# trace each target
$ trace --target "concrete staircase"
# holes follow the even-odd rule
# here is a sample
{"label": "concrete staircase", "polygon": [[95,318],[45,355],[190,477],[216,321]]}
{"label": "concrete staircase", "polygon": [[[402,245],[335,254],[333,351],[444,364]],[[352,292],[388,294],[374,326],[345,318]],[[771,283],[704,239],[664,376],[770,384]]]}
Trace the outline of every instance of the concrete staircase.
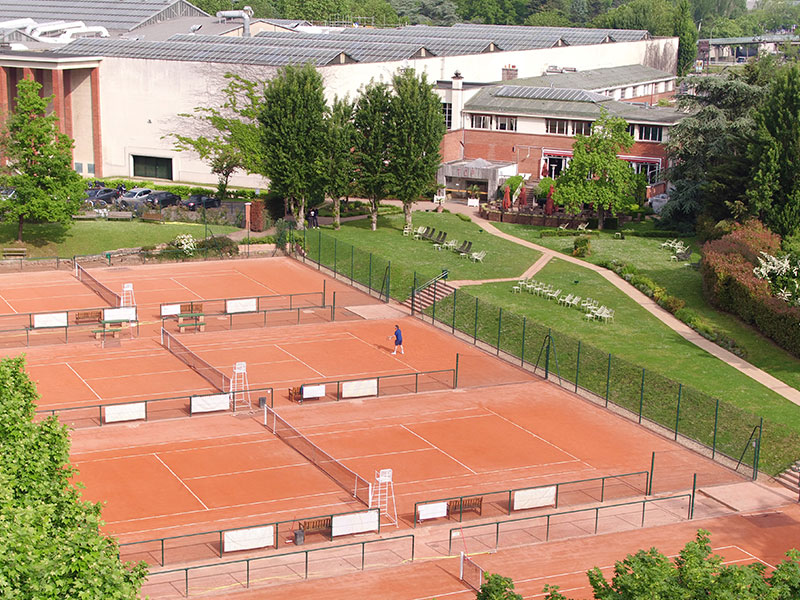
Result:
{"label": "concrete staircase", "polygon": [[796,493],[800,494],[800,461],[797,461],[785,471],[776,477],[777,482]]}
{"label": "concrete staircase", "polygon": [[[413,308],[417,312],[423,311],[432,305],[435,299],[437,303],[454,293],[455,289],[443,281],[437,281],[436,283],[418,291],[414,300],[414,304]],[[410,297],[402,304],[410,309],[412,308],[412,299]]]}

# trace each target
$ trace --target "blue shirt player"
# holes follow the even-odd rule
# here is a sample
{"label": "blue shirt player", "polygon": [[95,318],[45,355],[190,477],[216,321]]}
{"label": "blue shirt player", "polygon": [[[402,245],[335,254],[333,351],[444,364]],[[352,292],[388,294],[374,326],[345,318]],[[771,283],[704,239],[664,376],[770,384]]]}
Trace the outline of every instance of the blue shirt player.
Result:
{"label": "blue shirt player", "polygon": [[403,343],[402,332],[398,325],[395,325],[395,330],[393,334],[388,339],[394,338],[394,342],[395,348],[393,353],[392,351],[392,355],[396,355],[398,348],[402,356],[404,353]]}

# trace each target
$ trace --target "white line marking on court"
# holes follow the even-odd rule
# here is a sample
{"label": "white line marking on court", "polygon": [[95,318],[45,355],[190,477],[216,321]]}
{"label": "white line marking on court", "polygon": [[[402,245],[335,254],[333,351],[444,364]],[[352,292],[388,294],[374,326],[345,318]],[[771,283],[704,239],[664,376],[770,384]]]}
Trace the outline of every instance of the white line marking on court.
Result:
{"label": "white line marking on court", "polygon": [[170,277],[169,279],[195,296],[199,299],[203,299],[202,296],[198,294],[185,285],[178,281],[173,277]]}
{"label": "white line marking on court", "polygon": [[0,300],[1,300],[15,313],[19,312],[1,295],[0,296]]}
{"label": "white line marking on court", "polygon": [[181,483],[203,507],[204,509],[209,510],[209,508],[189,487],[181,478],[177,476],[173,470],[159,457],[157,453],[151,454]]}
{"label": "white line marking on court", "polygon": [[63,363],[73,372],[90,391],[95,395],[97,399],[102,400],[101,396],[88,384],[84,378],[79,375],[71,365],[67,362]]}
{"label": "white line marking on court", "polygon": [[270,292],[275,295],[279,295],[276,289],[274,289],[259,281],[238,269],[234,269],[234,273],[235,272],[248,279],[249,279]]}
{"label": "white line marking on court", "polygon": [[518,424],[488,408],[484,407],[487,411],[504,420],[523,431],[556,449],[576,461],[583,462],[580,458],[574,455],[555,444],[540,436],[532,432]]}
{"label": "white line marking on court", "polygon": [[295,360],[300,363],[304,365],[308,368],[316,373],[321,377],[325,377],[325,375],[312,367],[304,361],[300,359],[278,344],[275,344],[275,348],[276,347],[284,352],[290,356]]}
{"label": "white line marking on court", "polygon": [[417,437],[452,460],[460,465],[472,473],[477,475],[477,472],[472,469],[434,444],[426,439],[422,436],[412,431],[405,426],[401,424],[400,426],[408,431],[408,432]]}

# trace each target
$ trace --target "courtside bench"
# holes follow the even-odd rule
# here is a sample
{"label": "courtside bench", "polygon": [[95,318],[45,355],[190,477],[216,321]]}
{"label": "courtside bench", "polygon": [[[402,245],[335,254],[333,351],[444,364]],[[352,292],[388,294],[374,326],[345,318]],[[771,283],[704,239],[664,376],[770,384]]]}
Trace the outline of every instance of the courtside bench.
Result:
{"label": "courtside bench", "polygon": [[200,332],[204,332],[206,323],[200,319],[204,319],[204,313],[179,313],[177,326],[179,332],[187,331],[193,329]]}
{"label": "courtside bench", "polygon": [[92,332],[95,336],[95,339],[99,340],[104,337],[110,334],[114,338],[118,338],[122,331],[122,327],[105,327],[101,329],[93,329]]}
{"label": "courtside bench", "polygon": [[17,258],[26,258],[27,254],[27,249],[23,247],[24,248],[2,248],[2,259]]}
{"label": "courtside bench", "polygon": [[106,217],[109,220],[126,220],[130,221],[134,214],[130,211],[109,211]]}
{"label": "courtside bench", "polygon": [[470,511],[478,513],[479,516],[482,515],[482,506],[483,496],[478,496],[474,497],[470,497],[448,501],[448,519],[452,516],[459,515]]}
{"label": "courtside bench", "polygon": [[94,310],[92,311],[77,311],[74,316],[74,321],[76,325],[93,324],[101,323],[103,315],[102,310]]}
{"label": "courtside bench", "polygon": [[326,517],[324,518],[312,519],[300,522],[299,525],[300,529],[307,535],[313,533],[326,533],[332,530],[332,517]]}
{"label": "courtside bench", "polygon": [[146,212],[141,215],[141,221],[146,222],[163,223],[163,216],[161,212]]}

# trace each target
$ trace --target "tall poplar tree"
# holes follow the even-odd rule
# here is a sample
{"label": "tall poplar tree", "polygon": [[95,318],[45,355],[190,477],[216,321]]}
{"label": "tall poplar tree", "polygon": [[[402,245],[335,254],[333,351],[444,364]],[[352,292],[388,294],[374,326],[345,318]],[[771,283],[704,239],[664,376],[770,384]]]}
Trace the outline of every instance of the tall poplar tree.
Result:
{"label": "tall poplar tree", "polygon": [[697,46],[698,36],[692,16],[692,12],[689,0],[678,0],[675,11],[674,29],[673,34],[679,38],[679,43],[677,65],[677,75],[683,76],[690,72],[692,68],[697,55]]}
{"label": "tall poplar tree", "polygon": [[340,211],[342,197],[349,197],[354,190],[355,180],[355,157],[353,150],[355,143],[356,130],[353,122],[355,105],[347,99],[335,98],[326,120],[328,140],[326,193],[333,201],[333,207],[334,229],[339,229],[341,224]]}

